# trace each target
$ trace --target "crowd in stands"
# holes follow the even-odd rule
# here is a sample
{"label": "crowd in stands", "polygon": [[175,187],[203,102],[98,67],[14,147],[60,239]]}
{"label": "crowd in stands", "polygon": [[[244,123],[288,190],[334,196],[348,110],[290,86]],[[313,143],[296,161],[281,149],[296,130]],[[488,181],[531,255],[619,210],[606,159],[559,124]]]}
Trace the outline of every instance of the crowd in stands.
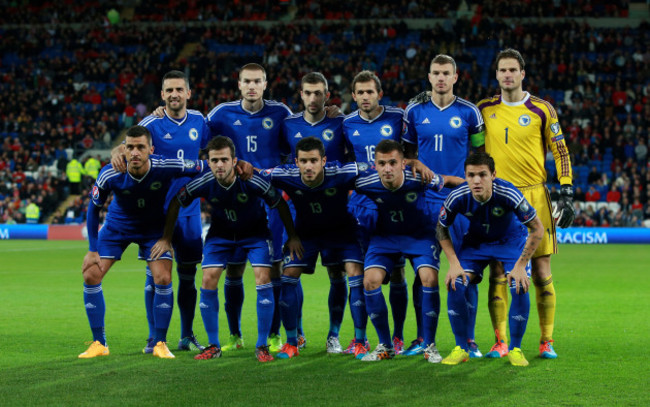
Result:
{"label": "crowd in stands", "polygon": [[[376,71],[382,81],[385,104],[406,107],[410,98],[428,87],[427,74],[430,59],[437,53],[448,53],[457,60],[460,75],[454,93],[473,102],[498,92],[494,78],[494,54],[507,45],[519,49],[527,60],[525,89],[548,100],[556,107],[571,151],[579,210],[576,225],[639,225],[650,218],[650,179],[648,173],[648,140],[650,129],[650,53],[647,23],[638,28],[595,28],[576,20],[510,23],[490,17],[514,2],[496,1],[482,2],[472,18],[448,19],[425,30],[411,30],[404,22],[370,23],[331,20],[317,26],[306,21],[264,27],[255,23],[181,28],[173,25],[98,25],[82,28],[40,29],[36,28],[0,29],[0,88],[4,96],[0,102],[0,222],[24,221],[24,210],[30,202],[42,203],[42,222],[70,192],[65,167],[70,158],[92,148],[109,148],[122,129],[136,123],[159,104],[160,76],[170,69],[188,69],[193,92],[191,107],[207,114],[217,104],[238,98],[237,69],[246,62],[261,62],[267,69],[269,83],[266,98],[283,101],[295,111],[302,110],[298,91],[301,75],[319,69],[330,80],[331,101],[347,113],[356,108],[349,95],[349,82],[362,68]],[[556,2],[529,1],[510,9],[511,15],[556,15]],[[231,7],[274,12],[263,1],[209,2],[190,2],[188,8]],[[305,18],[320,18],[319,12],[337,10],[329,1],[309,2],[297,7]],[[55,220],[83,220],[84,197],[57,216]],[[167,13],[162,21],[179,20],[173,0],[155,11]],[[592,187],[600,196],[593,207],[579,204]],[[575,1],[562,8],[564,15],[575,15],[587,2]],[[385,7],[422,7],[428,3],[423,1],[387,3]],[[187,42],[198,43],[192,53],[178,57]],[[592,13],[600,13],[606,2],[591,1]],[[616,13],[627,10],[627,2],[613,2]],[[555,171],[549,159],[549,183],[555,184]],[[69,17],[65,6],[55,17],[65,20]],[[86,2],[76,11],[93,15]],[[40,11],[59,6],[43,2]],[[149,18],[145,9],[139,11],[140,18]],[[99,10],[107,4],[100,1],[93,10]],[[25,19],[40,19],[39,11]],[[455,11],[458,3],[450,2],[449,7]],[[155,7],[156,1],[139,7]],[[607,206],[608,199],[619,206]]]}

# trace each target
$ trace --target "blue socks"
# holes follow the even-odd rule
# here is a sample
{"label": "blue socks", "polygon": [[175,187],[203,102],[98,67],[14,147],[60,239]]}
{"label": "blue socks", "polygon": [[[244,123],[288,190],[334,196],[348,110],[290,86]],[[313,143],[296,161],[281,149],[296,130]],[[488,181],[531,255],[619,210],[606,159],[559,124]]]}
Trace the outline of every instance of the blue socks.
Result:
{"label": "blue socks", "polygon": [[412,287],[413,303],[415,312],[417,332],[417,338],[423,338],[422,321],[422,286],[420,278],[417,274]]}
{"label": "blue socks", "polygon": [[179,280],[177,298],[177,302],[179,309],[181,325],[181,338],[188,337],[193,335],[193,323],[195,315],[197,296],[197,292],[195,284],[196,267],[192,264],[191,268],[185,266],[183,270],[177,269],[177,272]]}
{"label": "blue socks", "polygon": [[366,301],[366,309],[369,317],[376,329],[378,336],[379,342],[387,346],[392,347],[392,343],[390,335],[390,331],[388,321],[388,311],[384,296],[380,287],[374,290],[368,291],[364,289],[364,293]]}
{"label": "blue socks", "polygon": [[345,307],[347,300],[347,286],[345,277],[334,279],[330,278],[330,289],[328,299],[328,304],[330,324],[328,335],[328,337],[333,336],[338,337],[344,314]]}
{"label": "blue socks", "polygon": [[272,282],[267,284],[259,285],[256,286],[257,296],[257,309],[258,331],[258,335],[256,347],[266,346],[275,310],[274,289]]}
{"label": "blue socks", "polygon": [[299,306],[297,313],[297,331],[300,335],[304,335],[304,333],[302,323],[302,312],[304,300],[304,296],[302,284],[300,279],[298,279],[297,288],[298,308]]}
{"label": "blue socks", "polygon": [[225,302],[224,306],[231,335],[237,335],[241,337],[240,324],[241,314],[244,298],[244,294],[243,281],[242,277],[231,278],[226,275],[224,286],[224,296]]}
{"label": "blue socks", "polygon": [[348,277],[350,310],[355,330],[355,342],[360,343],[364,343],[366,338],[367,316],[365,299],[363,287],[363,275]]}
{"label": "blue socks", "polygon": [[219,312],[218,289],[212,290],[201,288],[201,295],[199,307],[206,332],[208,336],[208,343],[220,347],[218,332],[219,328],[218,320]]}
{"label": "blue socks", "polygon": [[516,347],[521,349],[521,344],[527,325],[530,309],[530,299],[528,291],[525,294],[521,288],[518,295],[514,286],[515,283],[513,279],[513,284],[510,288],[511,296],[512,299],[509,311],[509,320],[510,338],[509,351]]}
{"label": "blue socks", "polygon": [[282,289],[282,285],[281,278],[275,278],[271,280],[273,288],[273,294],[275,307],[272,321],[270,330],[270,334],[280,335],[281,317],[281,313],[279,303]]}
{"label": "blue socks", "polygon": [[439,287],[426,287],[422,286],[422,325],[424,344],[426,346],[435,342],[437,328],[440,309],[440,302]]}
{"label": "blue socks", "polygon": [[447,299],[448,314],[452,331],[455,337],[456,345],[467,351],[468,349],[468,345],[467,341],[468,337],[467,329],[469,316],[468,306],[466,298],[468,287],[464,285],[462,277],[458,277],[455,281],[456,290],[449,289]]}
{"label": "blue socks", "polygon": [[282,292],[280,301],[282,321],[286,331],[287,341],[290,345],[297,346],[297,329],[298,307],[298,292],[299,278],[282,275]]}
{"label": "blue socks", "polygon": [[161,285],[155,284],[155,292],[153,305],[154,307],[154,312],[155,330],[154,343],[161,341],[166,343],[166,336],[169,326],[173,309],[173,292],[172,285],[171,283],[167,285]]}
{"label": "blue socks", "polygon": [[106,342],[104,325],[105,311],[105,303],[101,283],[96,285],[88,285],[84,283],[84,288],[83,295],[86,312],[91,330],[93,335],[93,341],[99,341],[102,345],[106,346]]}
{"label": "blue socks", "polygon": [[404,339],[403,330],[408,304],[408,286],[405,280],[401,282],[397,283],[390,282],[389,301],[391,305],[394,326],[393,337],[396,337],[402,340]]}
{"label": "blue socks", "polygon": [[[478,285],[470,282],[467,286],[465,294],[465,298],[466,300],[468,313],[467,326],[466,328],[467,332],[467,339],[474,339],[475,335],[475,327],[478,304]],[[458,286],[458,282],[456,285]]]}
{"label": "blue socks", "polygon": [[146,275],[144,292],[145,306],[148,325],[149,329],[149,333],[148,338],[153,338],[155,335],[155,326],[153,312],[154,289],[154,280],[151,272],[148,266],[146,268]]}

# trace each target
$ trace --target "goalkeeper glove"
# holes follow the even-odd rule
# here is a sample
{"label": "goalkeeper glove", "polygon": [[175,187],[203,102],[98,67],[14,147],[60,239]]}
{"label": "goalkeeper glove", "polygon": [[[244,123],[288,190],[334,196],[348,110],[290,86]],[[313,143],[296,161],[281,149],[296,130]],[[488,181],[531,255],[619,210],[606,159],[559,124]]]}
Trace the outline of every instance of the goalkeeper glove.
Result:
{"label": "goalkeeper glove", "polygon": [[575,210],[573,204],[573,189],[571,185],[562,185],[560,189],[560,197],[554,209],[553,214],[557,226],[561,228],[566,228],[572,225],[575,217]]}

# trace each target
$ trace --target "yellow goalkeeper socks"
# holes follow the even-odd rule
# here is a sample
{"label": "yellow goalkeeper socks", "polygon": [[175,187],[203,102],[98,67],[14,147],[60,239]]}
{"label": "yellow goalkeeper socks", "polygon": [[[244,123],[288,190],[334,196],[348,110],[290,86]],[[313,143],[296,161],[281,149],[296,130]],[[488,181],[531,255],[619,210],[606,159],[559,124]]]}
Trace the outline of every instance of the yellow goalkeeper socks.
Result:
{"label": "yellow goalkeeper socks", "polygon": [[533,281],[536,288],[536,299],[538,311],[541,334],[541,341],[547,341],[552,339],[554,324],[554,320],[556,304],[556,297],[552,277],[551,275],[545,279]]}
{"label": "yellow goalkeeper socks", "polygon": [[490,280],[488,296],[488,307],[494,329],[499,331],[500,340],[501,339],[507,342],[506,329],[508,317],[508,297],[507,280],[504,276],[503,278],[491,278]]}

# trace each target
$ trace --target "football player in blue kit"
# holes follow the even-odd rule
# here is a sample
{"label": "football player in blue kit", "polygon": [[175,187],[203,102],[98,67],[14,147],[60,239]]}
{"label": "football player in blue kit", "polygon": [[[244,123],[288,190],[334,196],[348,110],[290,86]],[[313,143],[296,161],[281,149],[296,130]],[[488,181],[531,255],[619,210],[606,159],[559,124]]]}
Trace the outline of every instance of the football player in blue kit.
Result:
{"label": "football player in blue kit", "polygon": [[[302,273],[310,274],[314,272],[318,255],[321,255],[323,265],[329,268],[343,264],[349,278],[362,275],[363,259],[360,246],[354,234],[355,221],[347,209],[348,196],[354,185],[358,172],[357,163],[343,165],[335,164],[326,165],[325,149],[322,141],[314,137],[305,137],[296,144],[296,164],[277,167],[272,169],[263,170],[260,174],[275,186],[285,191],[292,200],[296,212],[295,219],[296,231],[304,247],[304,257],[298,258],[285,256],[285,262],[283,266],[281,305],[283,323],[287,336],[287,341],[277,355],[278,358],[291,358],[299,354],[297,325],[298,321],[299,300],[297,284]],[[338,332],[343,311],[337,318],[330,313],[330,326],[327,342],[338,340]],[[355,327],[355,335],[359,333],[359,322],[352,314]]]}
{"label": "football player in blue kit", "polygon": [[410,260],[422,283],[422,298],[421,307],[423,336],[425,348],[424,355],[429,362],[438,363],[441,359],[435,344],[435,337],[440,307],[438,288],[439,247],[435,237],[435,218],[431,212],[433,205],[424,197],[427,190],[441,191],[443,187],[453,187],[462,183],[463,179],[453,176],[433,174],[431,183],[423,183],[421,177],[406,167],[403,146],[395,140],[382,140],[375,148],[375,169],[357,178],[355,187],[357,192],[364,194],[374,201],[378,209],[378,215],[376,227],[372,234],[364,263],[364,291],[367,313],[377,332],[380,342],[373,351],[363,356],[362,361],[376,361],[393,358],[395,354],[388,325],[388,312],[381,285],[386,275],[392,272],[397,261],[403,256]]}
{"label": "football player in blue kit", "polygon": [[195,177],[181,189],[170,205],[163,237],[152,250],[152,257],[170,250],[175,221],[181,206],[187,207],[198,198],[204,198],[211,206],[212,223],[206,237],[202,264],[203,278],[201,287],[200,308],[205,327],[208,334],[209,345],[195,359],[199,360],[217,358],[222,355],[218,333],[219,304],[217,287],[221,274],[237,250],[243,251],[247,256],[255,274],[257,297],[258,335],[255,353],[259,362],[272,361],[267,342],[274,311],[273,289],[270,278],[272,246],[264,203],[273,209],[277,207],[289,236],[287,247],[291,257],[296,253],[299,258],[302,254],[300,242],[295,233],[289,209],[279,192],[257,174],[245,181],[236,176],[235,167],[237,163],[234,143],[228,138],[220,136],[211,139],[207,146],[209,167]]}
{"label": "football player in blue kit", "polygon": [[[469,360],[467,337],[468,307],[464,296],[469,282],[480,283],[483,271],[492,260],[503,262],[512,298],[509,315],[511,340],[508,355],[510,363],[515,366],[527,366],[528,362],[520,349],[529,316],[530,302],[528,290],[530,284],[526,266],[542,239],[545,230],[534,208],[529,204],[520,191],[509,182],[496,177],[494,160],[486,153],[471,154],[465,162],[465,176],[466,182],[450,193],[441,209],[437,231],[439,241],[450,263],[450,268],[445,281],[448,288],[448,314],[457,345],[441,363],[455,365]],[[469,230],[457,251],[452,243],[449,229],[459,215],[469,219]]]}
{"label": "football player in blue kit", "polygon": [[[453,88],[458,78],[456,64],[453,58],[447,55],[441,54],[432,59],[428,76],[432,89],[431,93],[423,93],[424,97],[406,107],[404,119],[408,129],[403,137],[405,143],[406,157],[418,157],[420,161],[434,172],[462,177],[464,176],[463,165],[465,159],[471,151],[483,149],[485,135],[483,118],[475,105],[454,95]],[[468,301],[471,305],[468,326],[468,338],[472,357],[482,357],[481,353],[474,341],[474,329],[478,300],[478,287],[472,283],[467,290]],[[413,288],[413,301],[416,312],[416,320],[418,324],[418,338],[412,342],[410,347],[401,354],[405,355],[421,354],[424,350],[421,340],[421,320],[422,316],[418,315],[420,296],[419,282],[417,278]],[[441,191],[427,191],[427,199],[437,207],[433,210],[434,220],[438,216],[439,210],[450,191],[446,188]],[[457,245],[467,229],[467,221],[459,219],[452,227],[452,241]]]}
{"label": "football player in blue kit", "polygon": [[[209,137],[209,132],[203,115],[198,111],[187,108],[187,102],[192,97],[188,77],[181,71],[169,71],[163,76],[161,96],[166,108],[143,119],[139,124],[149,130],[156,153],[167,158],[198,160],[200,151],[206,144]],[[173,243],[177,266],[178,282],[177,302],[180,313],[181,331],[181,338],[178,344],[178,350],[203,350],[194,334],[193,329],[197,297],[195,281],[196,264],[201,262],[202,254],[202,229],[200,213],[200,205],[198,201],[192,205],[181,209],[174,234]],[[153,313],[153,279],[151,271],[147,269],[145,285],[145,305],[149,327],[149,337],[143,353],[151,353],[153,349],[154,324]],[[113,151],[111,162],[115,169],[124,172],[123,146],[118,146]],[[187,182],[190,178],[184,177],[176,180],[172,186],[166,202],[167,207],[181,186]]]}
{"label": "football player in blue kit", "polygon": [[[173,292],[171,282],[172,255],[167,251],[154,261],[150,253],[152,247],[162,234],[165,215],[164,203],[173,179],[180,176],[192,176],[204,169],[201,161],[184,160],[179,158],[167,159],[153,155],[151,133],[144,126],[133,126],[127,130],[124,147],[127,163],[127,170],[124,174],[115,170],[112,165],[105,166],[101,171],[92,190],[87,219],[89,250],[84,259],[82,269],[84,280],[84,302],[94,341],[79,358],[91,358],[109,354],[104,331],[105,303],[101,284],[104,276],[115,262],[121,259],[121,255],[130,243],[137,243],[139,247],[139,258],[147,261],[152,273],[154,282],[153,305],[154,329],[152,354],[161,358],[175,358],[166,345],[166,336],[173,309]],[[111,191],[114,197],[109,206],[104,226],[98,234],[99,214]]]}
{"label": "football player in blue kit", "polygon": [[[240,100],[219,104],[207,116],[207,123],[213,137],[221,135],[229,138],[233,141],[239,159],[247,161],[257,168],[270,168],[280,165],[286,158],[288,147],[281,136],[282,121],[292,113],[285,104],[262,98],[267,85],[266,70],[260,65],[252,63],[243,66],[239,72],[238,86],[242,96]],[[246,261],[244,253],[238,253],[227,268],[224,286],[225,308],[231,335],[227,343],[222,347],[223,351],[242,349],[244,345],[240,327],[241,314],[244,298],[242,277]],[[273,243],[272,278],[276,307],[269,342],[272,351],[277,351],[281,345],[279,309],[277,305],[281,289],[280,266],[282,260],[283,226],[277,211],[266,206]]]}

